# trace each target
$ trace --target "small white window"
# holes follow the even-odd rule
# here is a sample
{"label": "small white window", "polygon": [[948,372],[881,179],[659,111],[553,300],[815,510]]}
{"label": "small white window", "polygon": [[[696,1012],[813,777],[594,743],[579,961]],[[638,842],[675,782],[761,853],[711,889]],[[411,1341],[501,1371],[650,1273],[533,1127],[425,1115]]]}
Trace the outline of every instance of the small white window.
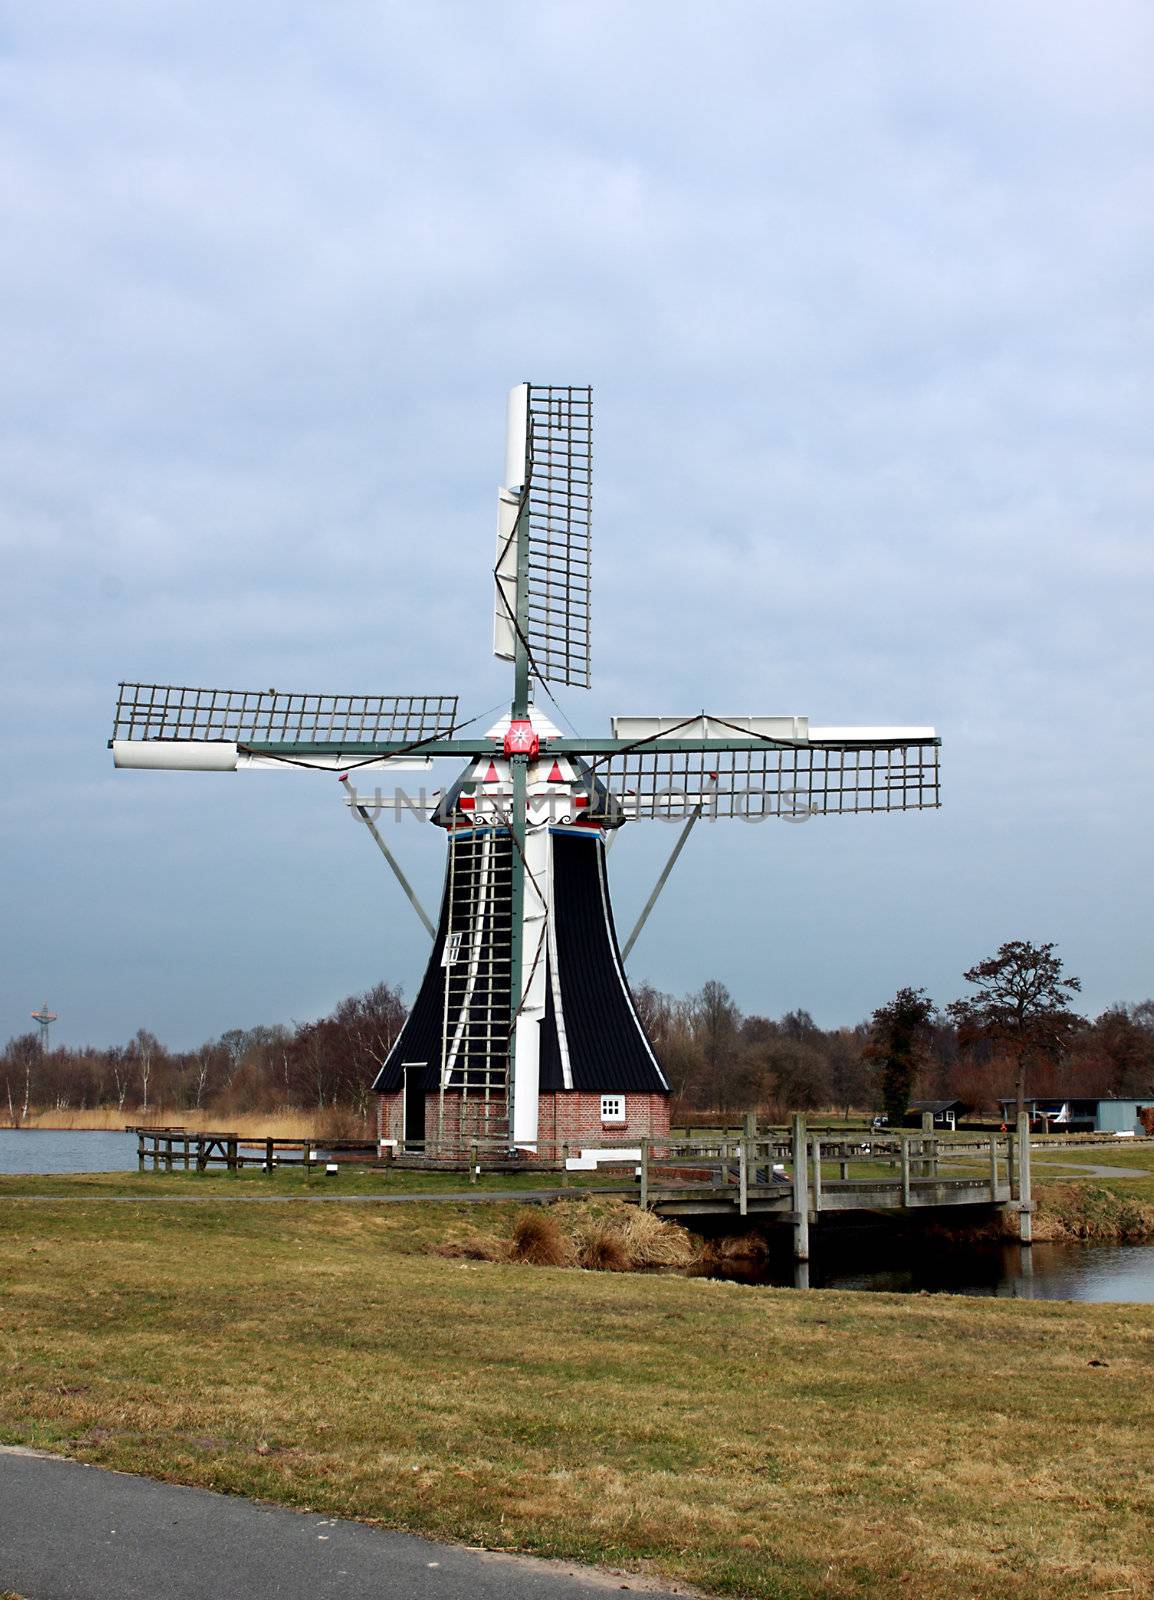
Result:
{"label": "small white window", "polygon": [[626,1119],[624,1097],[620,1095],[601,1095],[601,1120],[605,1123],[624,1123]]}
{"label": "small white window", "polygon": [[441,963],[444,968],[456,963],[459,958],[464,937],[463,930],[455,930],[451,934],[443,949]]}

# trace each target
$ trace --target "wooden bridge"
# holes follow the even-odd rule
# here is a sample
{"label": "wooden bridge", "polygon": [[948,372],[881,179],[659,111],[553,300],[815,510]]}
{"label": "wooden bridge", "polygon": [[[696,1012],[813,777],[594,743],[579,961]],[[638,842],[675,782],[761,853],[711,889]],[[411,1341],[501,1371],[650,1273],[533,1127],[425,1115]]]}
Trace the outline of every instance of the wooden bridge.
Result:
{"label": "wooden bridge", "polygon": [[787,1138],[748,1131],[741,1137],[641,1143],[640,1205],[669,1218],[749,1216],[759,1222],[791,1223],[795,1260],[809,1260],[811,1228],[829,1213],[930,1212],[969,1206],[1010,1210],[1018,1214],[1020,1239],[1027,1244],[1033,1239],[1029,1118],[1020,1117],[1015,1134],[940,1138],[928,1124],[919,1133],[808,1134],[804,1117],[798,1115]]}

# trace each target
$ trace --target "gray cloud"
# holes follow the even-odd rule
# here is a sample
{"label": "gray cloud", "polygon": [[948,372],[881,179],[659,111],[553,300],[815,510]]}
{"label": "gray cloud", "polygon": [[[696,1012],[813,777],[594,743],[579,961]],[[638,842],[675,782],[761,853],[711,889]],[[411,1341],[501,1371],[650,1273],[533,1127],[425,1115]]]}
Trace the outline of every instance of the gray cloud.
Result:
{"label": "gray cloud", "polygon": [[[459,692],[472,710],[501,702],[507,686],[487,654],[490,550],[505,387],[523,377],[596,384],[596,691],[564,701],[569,716],[594,728],[613,710],[796,710],[825,721],[936,721],[945,736],[946,809],[938,815],[702,831],[633,958],[636,971],[677,989],[720,974],[749,1009],[808,1005],[823,1021],[852,1020],[908,980],[949,998],[961,968],[1007,937],[1057,938],[1092,1007],[1150,991],[1151,470],[1149,466],[1153,20],[1140,4],[749,5],[252,5],[119,3],[91,9],[63,0],[7,20],[0,169],[13,245],[0,263],[5,342],[0,520],[6,905],[0,1009],[8,1032],[49,992],[67,1039],[122,1037],[142,1022],[184,1042],[247,1020],[304,1016],[382,975],[417,981],[423,941],[325,779],[114,776],[104,747],[116,678]],[[613,856],[623,923],[644,895],[668,830],[633,828]],[[402,838],[430,899],[440,874],[441,837],[410,825]]]}

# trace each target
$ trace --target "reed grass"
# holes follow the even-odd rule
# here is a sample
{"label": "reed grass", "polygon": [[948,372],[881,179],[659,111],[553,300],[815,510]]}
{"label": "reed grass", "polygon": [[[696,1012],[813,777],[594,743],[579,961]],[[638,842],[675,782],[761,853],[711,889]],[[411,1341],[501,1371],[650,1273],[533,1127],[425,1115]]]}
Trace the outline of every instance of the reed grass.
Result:
{"label": "reed grass", "polygon": [[[122,1131],[126,1126],[181,1127],[195,1131],[232,1131],[244,1136],[267,1136],[283,1138],[375,1138],[375,1125],[343,1109],[308,1111],[287,1107],[264,1112],[238,1112],[210,1105],[199,1110],[158,1106],[143,1113],[128,1106],[122,1110],[106,1107],[82,1109],[44,1109],[31,1112],[22,1126],[28,1129],[71,1131]],[[5,1117],[0,1117],[0,1127],[12,1128],[13,1124]]]}

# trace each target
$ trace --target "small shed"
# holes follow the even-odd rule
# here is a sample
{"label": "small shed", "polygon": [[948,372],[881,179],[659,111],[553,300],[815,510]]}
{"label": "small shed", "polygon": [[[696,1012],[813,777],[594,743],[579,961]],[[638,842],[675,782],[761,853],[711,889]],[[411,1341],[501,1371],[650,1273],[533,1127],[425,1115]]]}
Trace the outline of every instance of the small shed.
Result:
{"label": "small shed", "polygon": [[907,1107],[906,1126],[921,1127],[923,1114],[932,1114],[934,1128],[953,1131],[967,1108],[963,1101],[956,1099],[912,1100]]}
{"label": "small shed", "polygon": [[1144,1101],[1134,1098],[1110,1098],[1097,1101],[1097,1112],[1096,1131],[1145,1135],[1147,1129],[1139,1113],[1154,1104],[1154,1096],[1148,1096]]}

